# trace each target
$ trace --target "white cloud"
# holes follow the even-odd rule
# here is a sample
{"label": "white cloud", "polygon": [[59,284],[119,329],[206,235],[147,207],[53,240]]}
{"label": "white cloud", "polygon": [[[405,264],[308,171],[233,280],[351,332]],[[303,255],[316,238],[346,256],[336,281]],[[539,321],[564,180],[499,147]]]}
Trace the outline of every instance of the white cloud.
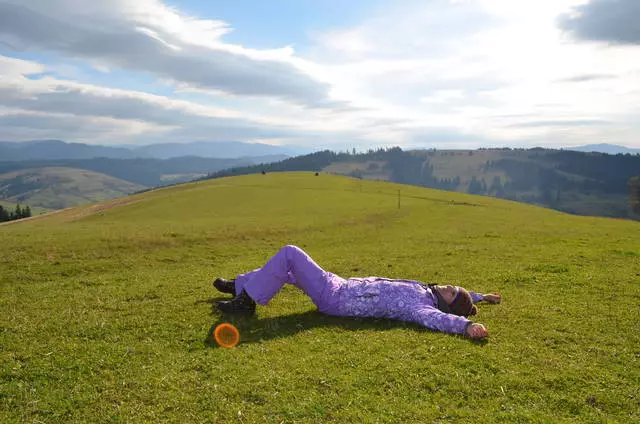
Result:
{"label": "white cloud", "polygon": [[586,4],[587,0],[439,0],[385,3],[384,8],[351,28],[334,28],[314,36],[317,44],[303,58],[289,46],[266,50],[228,43],[225,38],[232,28],[222,21],[189,16],[156,0],[86,2],[79,0],[0,0],[0,40],[25,47],[30,52],[48,51],[84,63],[108,75],[114,69],[148,75],[173,87],[173,94],[159,96],[137,91],[102,87],[81,81],[82,76],[63,64],[44,67],[37,63],[0,57],[0,103],[7,135],[18,134],[32,118],[35,130],[44,132],[47,124],[56,137],[91,139],[97,135],[92,129],[74,130],[68,124],[74,116],[82,123],[95,122],[105,137],[139,141],[244,140],[323,144],[479,147],[491,145],[557,145],[607,141],[639,147],[640,59],[633,47],[578,43],[558,26],[559,18]]}
{"label": "white cloud", "polygon": [[108,117],[80,116],[73,114],[45,112],[28,111],[3,107],[0,111],[0,127],[2,131],[3,139],[17,141],[40,139],[61,139],[77,141],[83,141],[95,144],[115,144],[132,142],[142,136],[146,137],[159,134],[169,129],[139,121],[113,119]]}
{"label": "white cloud", "polygon": [[[640,55],[630,55],[628,49],[574,44],[556,25],[558,16],[585,2],[581,0],[549,0],[543,1],[482,0],[457,2],[436,1],[421,4],[406,10],[382,11],[380,16],[354,28],[329,32],[319,39],[322,47],[314,52],[316,61],[324,56],[335,60],[328,73],[332,74],[333,94],[355,105],[374,109],[376,114],[410,121],[396,129],[399,139],[412,140],[423,134],[438,134],[438,128],[450,128],[441,138],[442,145],[449,143],[445,134],[467,135],[470,142],[479,139],[495,144],[540,143],[552,144],[583,137],[583,142],[599,141],[615,131],[620,143],[638,146],[637,131],[639,95],[637,73],[640,69]],[[604,78],[582,78],[579,84],[561,84],[573,78],[579,79],[586,74],[608,76]],[[524,126],[522,115],[532,116],[531,120],[549,125]],[[588,128],[570,123],[591,122]],[[628,132],[617,130],[626,127]]]}
{"label": "white cloud", "polygon": [[315,80],[299,69],[291,58],[293,51],[288,47],[272,50],[255,50],[225,43],[220,38],[231,30],[225,22],[188,17],[156,0],[102,0],[98,2],[88,2],[81,0],[9,0],[0,3],[0,37],[10,37],[15,45],[16,38],[31,51],[48,50],[73,58],[91,61],[98,68],[118,68],[135,71],[147,72],[160,78],[177,81],[202,88],[211,89],[242,96],[269,96],[315,107],[331,106],[327,85]]}
{"label": "white cloud", "polygon": [[45,66],[35,62],[12,58],[4,56],[0,56],[0,75],[4,75],[6,77],[13,77],[25,75],[32,75],[42,73],[45,71]]}
{"label": "white cloud", "polygon": [[[343,141],[344,137],[354,138],[358,136],[358,130],[369,129],[388,122],[349,115],[338,110],[314,109],[310,110],[274,100],[277,112],[269,113],[265,110],[251,111],[249,107],[239,110],[188,101],[136,91],[116,89],[58,79],[47,75],[37,79],[27,78],[29,74],[47,72],[47,67],[32,62],[0,56],[0,94],[3,117],[0,121],[4,138],[28,139],[40,134],[45,138],[73,139],[88,142],[95,142],[96,129],[109,133],[100,139],[111,138],[114,143],[130,143],[134,141],[185,141],[204,140],[213,141],[275,139],[299,140],[305,138],[316,144],[329,144]],[[96,122],[100,123],[92,130],[82,127]],[[78,121],[75,128],[70,124],[74,118]],[[42,134],[49,125],[50,134]],[[29,122],[33,124],[30,131],[24,130],[30,127]],[[17,137],[21,130],[24,136]]]}

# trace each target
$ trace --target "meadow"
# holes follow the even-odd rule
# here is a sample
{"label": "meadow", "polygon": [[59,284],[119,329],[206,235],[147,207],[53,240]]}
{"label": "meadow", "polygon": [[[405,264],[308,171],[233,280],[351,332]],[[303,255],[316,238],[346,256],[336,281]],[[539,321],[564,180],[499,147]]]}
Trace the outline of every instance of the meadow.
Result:
{"label": "meadow", "polygon": [[[640,222],[575,216],[533,206],[486,197],[328,175],[299,172],[222,178],[170,187],[0,226],[0,423],[28,422],[349,423],[425,422],[488,423],[625,423],[640,422]],[[374,275],[460,285],[479,292],[499,291],[504,297],[501,305],[480,305],[475,321],[486,324],[490,335],[486,341],[474,341],[391,320],[339,318],[319,314],[309,300],[293,287],[287,287],[254,317],[224,317],[215,310],[214,301],[226,298],[210,286],[216,276],[230,277],[258,267],[286,243],[301,246],[324,268],[345,277]],[[214,326],[229,321],[239,328],[242,342],[234,349],[219,348],[210,338]]]}

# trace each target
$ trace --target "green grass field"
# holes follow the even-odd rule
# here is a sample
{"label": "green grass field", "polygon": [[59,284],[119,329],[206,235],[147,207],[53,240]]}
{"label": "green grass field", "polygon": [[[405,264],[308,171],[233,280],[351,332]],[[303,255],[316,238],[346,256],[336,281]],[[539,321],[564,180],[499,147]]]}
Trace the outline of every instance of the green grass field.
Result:
{"label": "green grass field", "polygon": [[[628,423],[640,421],[640,223],[630,221],[572,216],[537,207],[490,198],[312,173],[277,173],[205,181],[161,189],[97,205],[81,207],[28,221],[0,226],[0,423],[147,422],[286,423],[547,422]],[[287,243],[303,247],[323,268],[346,277],[374,275],[462,285],[479,292],[501,291],[502,305],[481,305],[475,321],[486,324],[491,336],[483,343],[395,321],[330,317],[316,313],[312,303],[293,287],[288,287],[252,318],[222,318],[211,306],[222,297],[209,284],[217,276],[230,277],[257,267]],[[232,321],[241,331],[241,344],[230,350],[214,346],[210,335],[215,323]]]}

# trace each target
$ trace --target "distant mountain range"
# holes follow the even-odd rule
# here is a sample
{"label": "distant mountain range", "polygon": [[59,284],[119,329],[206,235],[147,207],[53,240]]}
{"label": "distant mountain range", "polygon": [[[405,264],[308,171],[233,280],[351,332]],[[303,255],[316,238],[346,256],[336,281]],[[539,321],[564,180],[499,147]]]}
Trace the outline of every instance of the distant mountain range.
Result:
{"label": "distant mountain range", "polygon": [[581,146],[564,148],[565,150],[569,150],[585,152],[597,152],[611,154],[640,154],[640,149],[634,149],[623,146],[603,143],[605,144],[593,144]]}
{"label": "distant mountain range", "polygon": [[[0,161],[24,161],[107,158],[112,159],[168,159],[187,156],[194,157],[226,159],[243,158],[261,156],[297,156],[312,153],[315,149],[302,146],[278,146],[256,143],[232,142],[199,142],[154,144],[143,146],[110,146],[73,143],[57,140],[33,140],[35,141],[15,142],[0,141]],[[583,146],[567,147],[563,149],[584,152],[598,152],[610,154],[640,154],[640,150],[612,144],[592,144]]]}
{"label": "distant mountain range", "polygon": [[144,146],[115,147],[77,143],[70,143],[58,140],[35,140],[23,142],[0,142],[0,161],[58,160],[63,159],[88,159],[99,158],[122,159],[144,158],[149,159],[166,159],[186,156],[223,159],[274,155],[294,156],[309,153],[313,150],[297,146],[278,146],[238,142],[200,142],[155,144]]}

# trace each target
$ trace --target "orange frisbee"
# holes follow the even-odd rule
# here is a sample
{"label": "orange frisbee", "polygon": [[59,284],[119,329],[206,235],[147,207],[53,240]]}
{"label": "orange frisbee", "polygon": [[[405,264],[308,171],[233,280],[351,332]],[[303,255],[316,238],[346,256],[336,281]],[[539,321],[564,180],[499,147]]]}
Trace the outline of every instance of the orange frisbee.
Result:
{"label": "orange frisbee", "polygon": [[217,326],[214,331],[214,337],[217,343],[222,347],[228,348],[235,347],[238,343],[240,339],[239,332],[236,327],[231,324],[224,323]]}

